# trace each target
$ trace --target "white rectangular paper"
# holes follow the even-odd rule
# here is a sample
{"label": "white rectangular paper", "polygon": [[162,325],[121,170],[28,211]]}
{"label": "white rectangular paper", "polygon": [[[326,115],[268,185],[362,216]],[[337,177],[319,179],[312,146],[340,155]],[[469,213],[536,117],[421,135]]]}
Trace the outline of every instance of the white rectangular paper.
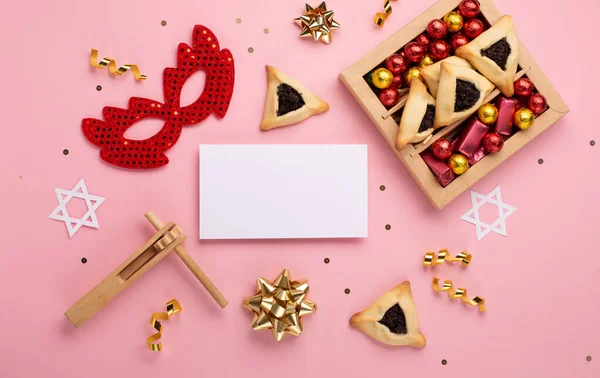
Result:
{"label": "white rectangular paper", "polygon": [[200,145],[199,159],[200,195],[200,239],[309,238],[359,238],[368,236],[368,174],[366,145]]}

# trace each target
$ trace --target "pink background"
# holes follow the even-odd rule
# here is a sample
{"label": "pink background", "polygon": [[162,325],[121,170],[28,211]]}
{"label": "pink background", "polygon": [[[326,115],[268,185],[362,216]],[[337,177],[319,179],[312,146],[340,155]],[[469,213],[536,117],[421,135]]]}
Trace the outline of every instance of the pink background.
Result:
{"label": "pink background", "polygon": [[[303,12],[303,1],[83,1],[15,1],[4,4],[0,33],[2,53],[2,200],[4,240],[0,253],[0,285],[3,303],[0,375],[4,377],[192,377],[243,376],[444,377],[599,377],[600,304],[596,287],[600,264],[597,255],[599,145],[590,146],[590,140],[598,139],[596,45],[595,29],[600,3],[592,0],[574,0],[551,6],[545,1],[497,0],[498,8],[514,17],[520,37],[571,108],[570,114],[473,187],[484,195],[500,183],[504,200],[519,209],[507,220],[508,238],[493,233],[477,243],[474,226],[458,219],[471,207],[467,192],[442,211],[435,211],[336,76],[342,70],[433,4],[434,0],[402,0],[393,4],[394,13],[382,30],[372,24],[373,15],[384,1],[327,1],[343,28],[335,33],[331,46],[300,39],[298,27],[290,20]],[[198,242],[198,198],[197,147],[199,143],[366,143],[369,147],[369,238],[363,240]],[[124,106],[132,95],[162,100],[162,68],[175,65],[175,50],[178,42],[190,42],[194,24],[204,24],[215,32],[223,48],[232,50],[236,63],[236,85],[229,112],[222,121],[211,116],[202,124],[184,129],[178,144],[167,153],[172,163],[156,171],[136,172],[116,169],[99,160],[99,150],[84,140],[80,127],[82,117],[100,117],[103,105]],[[142,215],[151,208],[165,221],[174,220],[190,235],[185,247],[231,302],[222,311],[174,254],[168,257],[84,326],[75,330],[62,313],[138,248],[154,232]],[[251,314],[239,306],[243,297],[253,294],[255,277],[273,278],[286,266],[295,278],[308,277],[312,288],[309,297],[319,305],[317,313],[305,318],[305,334],[276,343],[267,330],[256,334],[250,327]],[[348,318],[402,280],[410,280],[427,346],[421,350],[385,347],[349,327]],[[301,81],[331,104],[331,110],[302,124],[264,133],[259,131],[265,89],[264,64],[270,64]],[[70,241],[63,223],[47,219],[57,203],[53,188],[71,189],[82,176],[91,194],[107,197],[97,212],[101,229],[82,228]],[[469,294],[485,296],[489,308],[486,315],[431,291],[430,280],[434,274],[468,288]],[[183,312],[165,324],[163,353],[148,352],[144,341],[152,332],[148,318],[174,296],[182,303]],[[92,47],[122,63],[137,63],[149,79],[139,84],[129,75],[117,78],[89,67],[88,54]],[[465,248],[474,255],[472,266],[464,271],[457,266],[444,266],[433,272],[420,267],[423,252],[446,247],[456,253]],[[188,88],[188,104],[200,90]]]}

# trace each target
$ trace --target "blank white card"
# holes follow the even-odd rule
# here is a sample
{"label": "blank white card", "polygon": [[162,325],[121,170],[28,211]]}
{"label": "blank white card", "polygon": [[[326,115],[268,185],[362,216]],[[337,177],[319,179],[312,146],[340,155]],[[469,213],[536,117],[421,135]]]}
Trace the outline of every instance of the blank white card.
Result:
{"label": "blank white card", "polygon": [[366,145],[200,145],[199,159],[200,195],[200,239],[331,238],[359,238],[368,236],[368,174]]}

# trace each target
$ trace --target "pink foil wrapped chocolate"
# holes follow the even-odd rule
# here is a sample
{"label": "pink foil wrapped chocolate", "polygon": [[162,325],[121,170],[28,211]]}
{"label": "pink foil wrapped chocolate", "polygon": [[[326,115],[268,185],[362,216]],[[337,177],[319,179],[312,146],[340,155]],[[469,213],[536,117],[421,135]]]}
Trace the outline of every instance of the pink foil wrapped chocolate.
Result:
{"label": "pink foil wrapped chocolate", "polygon": [[514,115],[517,105],[518,101],[517,99],[502,97],[501,95],[496,102],[496,106],[499,112],[498,118],[496,124],[495,131],[504,136],[510,136],[512,133],[513,124],[514,120]]}
{"label": "pink foil wrapped chocolate", "polygon": [[445,161],[438,159],[429,151],[426,151],[421,154],[421,157],[429,167],[440,184],[444,187],[454,180],[454,175],[450,168]]}
{"label": "pink foil wrapped chocolate", "polygon": [[483,145],[481,145],[468,159],[470,165],[474,165],[487,155],[487,153],[485,150]]}
{"label": "pink foil wrapped chocolate", "polygon": [[489,130],[488,126],[484,124],[477,118],[472,118],[464,128],[460,136],[457,140],[455,145],[455,149],[467,157],[470,158],[481,145],[482,139]]}

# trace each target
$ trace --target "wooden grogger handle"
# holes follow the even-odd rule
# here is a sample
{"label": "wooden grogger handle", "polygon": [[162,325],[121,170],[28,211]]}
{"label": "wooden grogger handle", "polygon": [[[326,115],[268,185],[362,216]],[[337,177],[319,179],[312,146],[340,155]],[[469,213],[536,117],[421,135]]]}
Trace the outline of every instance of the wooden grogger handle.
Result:
{"label": "wooden grogger handle", "polygon": [[[177,255],[178,255],[215,300],[223,308],[227,306],[228,302],[226,299],[208,277],[200,268],[185,250],[182,245],[178,245],[174,250]],[[152,211],[148,211],[145,215],[146,219],[152,224],[154,228],[158,230],[163,227],[163,224],[157,216]]]}

